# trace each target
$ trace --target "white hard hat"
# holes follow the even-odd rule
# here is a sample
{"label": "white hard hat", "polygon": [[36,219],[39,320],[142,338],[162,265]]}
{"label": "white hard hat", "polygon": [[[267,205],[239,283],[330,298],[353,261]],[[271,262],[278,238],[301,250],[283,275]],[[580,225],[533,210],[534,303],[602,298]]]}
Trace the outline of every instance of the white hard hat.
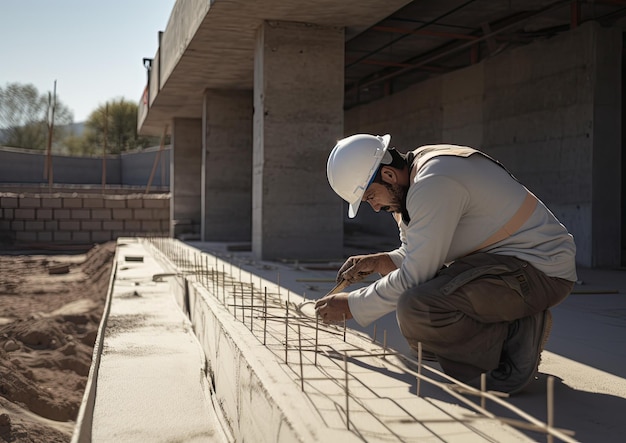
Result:
{"label": "white hard hat", "polygon": [[349,203],[348,216],[353,219],[356,215],[362,198],[365,191],[370,184],[383,158],[387,152],[391,136],[387,134],[383,136],[375,136],[367,134],[356,134],[338,141],[329,156],[327,164],[327,177],[331,187],[339,196]]}

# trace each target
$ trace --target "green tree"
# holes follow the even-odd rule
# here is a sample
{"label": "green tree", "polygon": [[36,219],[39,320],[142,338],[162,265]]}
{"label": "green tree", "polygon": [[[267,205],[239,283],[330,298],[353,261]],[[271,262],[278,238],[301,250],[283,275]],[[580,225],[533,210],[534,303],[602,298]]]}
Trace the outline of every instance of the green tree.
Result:
{"label": "green tree", "polygon": [[[58,99],[54,100],[51,94],[40,94],[36,87],[31,84],[8,83],[4,88],[0,87],[0,126],[3,136],[1,141],[6,145],[30,149],[45,149],[47,145],[49,117],[52,105],[54,105],[54,126],[72,123],[73,119],[72,112],[62,103]],[[53,134],[53,142],[57,142],[63,139],[65,134],[62,129],[56,128]]]}
{"label": "green tree", "polygon": [[139,148],[145,148],[154,142],[154,138],[142,137],[137,135],[138,105],[123,98],[118,98],[107,102],[99,107],[91,113],[86,123],[86,137],[90,145],[96,146],[94,154],[99,154],[102,150],[105,140],[106,133],[107,152],[113,154],[118,154],[122,152]]}

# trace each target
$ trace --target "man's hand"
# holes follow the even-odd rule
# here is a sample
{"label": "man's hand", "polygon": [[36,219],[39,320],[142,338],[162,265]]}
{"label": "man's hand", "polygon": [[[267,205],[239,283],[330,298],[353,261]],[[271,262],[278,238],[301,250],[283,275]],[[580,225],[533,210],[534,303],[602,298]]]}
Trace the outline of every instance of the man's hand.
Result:
{"label": "man's hand", "polygon": [[326,296],[316,301],[315,306],[316,312],[323,323],[330,324],[334,324],[344,321],[344,314],[346,320],[353,318],[348,303],[348,293],[344,292],[339,293]]}
{"label": "man's hand", "polygon": [[375,254],[353,256],[347,259],[338,272],[337,277],[337,282],[345,280],[352,284],[362,280],[367,276],[375,272],[385,275],[396,269],[395,265],[386,253],[379,253]]}

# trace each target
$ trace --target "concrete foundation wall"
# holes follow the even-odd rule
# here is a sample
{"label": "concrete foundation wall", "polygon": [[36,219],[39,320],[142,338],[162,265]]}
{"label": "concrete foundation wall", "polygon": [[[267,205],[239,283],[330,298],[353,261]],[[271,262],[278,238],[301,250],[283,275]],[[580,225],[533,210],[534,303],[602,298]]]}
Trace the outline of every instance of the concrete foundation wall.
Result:
{"label": "concrete foundation wall", "polygon": [[[621,131],[621,32],[600,27],[597,23],[588,23],[566,34],[498,55],[477,65],[429,80],[378,101],[346,111],[345,135],[363,132],[392,133],[392,144],[403,152],[428,143],[453,143],[474,146],[499,159],[523,183],[542,199],[574,236],[577,244],[577,262],[584,266],[619,266],[619,215]],[[395,237],[397,229],[389,219],[365,210],[358,221]]]}
{"label": "concrete foundation wall", "polygon": [[167,235],[169,227],[169,194],[104,195],[82,194],[22,194],[0,193],[0,243],[20,245],[32,245],[46,243],[53,243],[57,245],[88,245],[110,241],[125,236]]}

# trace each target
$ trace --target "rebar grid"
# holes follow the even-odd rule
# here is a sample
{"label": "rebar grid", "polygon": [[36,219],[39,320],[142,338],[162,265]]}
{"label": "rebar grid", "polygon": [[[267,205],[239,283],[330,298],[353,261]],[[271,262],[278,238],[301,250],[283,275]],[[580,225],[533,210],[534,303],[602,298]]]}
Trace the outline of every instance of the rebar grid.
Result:
{"label": "rebar grid", "polygon": [[[565,442],[575,442],[572,431],[556,428],[553,423],[554,409],[553,377],[548,377],[547,407],[548,423],[540,421],[506,401],[507,394],[485,390],[483,381],[481,389],[473,388],[427,365],[422,364],[421,351],[415,360],[387,349],[385,330],[382,344],[377,343],[375,335],[369,349],[350,343],[346,334],[345,320],[339,325],[325,325],[315,316],[307,316],[301,309],[312,301],[295,303],[290,300],[290,292],[280,286],[280,273],[275,284],[259,277],[258,284],[253,281],[255,276],[246,272],[249,282],[242,281],[242,269],[173,239],[167,238],[145,238],[147,242],[178,271],[174,275],[183,276],[199,284],[208,292],[268,350],[299,385],[301,390],[314,405],[320,419],[330,427],[337,425],[328,418],[328,411],[333,408],[341,417],[334,420],[341,422],[345,428],[365,439],[373,436],[405,442],[412,437],[399,434],[382,415],[372,410],[357,392],[365,391],[369,397],[383,400],[404,414],[403,418],[394,417],[394,422],[402,421],[418,423],[433,436],[438,437],[434,430],[429,429],[429,423],[442,422],[468,423],[486,419],[496,420],[520,429],[544,433],[549,443],[556,437]],[[445,412],[447,419],[423,420],[407,409],[400,402],[373,389],[366,380],[359,377],[357,370],[363,366],[371,366],[383,371],[393,370],[416,381],[416,395],[421,396],[421,382],[435,386],[475,411],[479,416],[467,415],[460,419]],[[486,409],[486,400],[494,402],[520,417],[520,420],[497,416]],[[365,414],[370,417],[367,423],[375,423],[378,429],[359,429],[349,417]],[[480,398],[480,405],[470,400],[467,396]],[[425,372],[448,381],[442,382],[428,376]],[[315,405],[316,401],[331,405],[323,408]],[[335,388],[329,395],[329,384]]]}

